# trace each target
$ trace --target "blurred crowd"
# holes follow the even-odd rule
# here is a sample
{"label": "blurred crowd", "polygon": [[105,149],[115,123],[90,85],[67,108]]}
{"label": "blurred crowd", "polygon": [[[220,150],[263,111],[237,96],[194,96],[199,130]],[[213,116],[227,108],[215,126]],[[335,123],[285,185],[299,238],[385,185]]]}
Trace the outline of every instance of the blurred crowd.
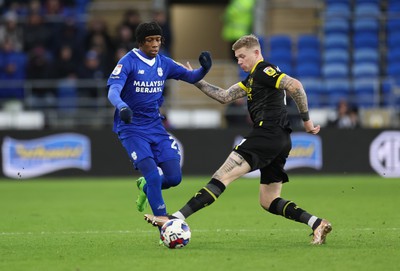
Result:
{"label": "blurred crowd", "polygon": [[[0,42],[0,80],[8,80],[9,84],[0,88],[0,99],[15,98],[24,99],[23,79],[56,79],[62,82],[60,89],[34,87],[31,92],[34,97],[61,97],[67,85],[71,95],[71,83],[78,79],[102,80],[107,78],[118,60],[131,49],[135,47],[135,29],[142,20],[140,12],[133,9],[125,11],[116,29],[109,29],[106,21],[102,18],[88,18],[88,7],[90,0],[49,0],[11,1],[3,0],[1,7]],[[158,21],[163,28],[166,42],[164,48],[164,53],[168,54],[171,40],[171,33],[165,13],[161,11],[154,11],[154,20]],[[79,93],[72,93],[74,95],[88,97],[98,97],[97,88],[90,88],[79,89]]]}

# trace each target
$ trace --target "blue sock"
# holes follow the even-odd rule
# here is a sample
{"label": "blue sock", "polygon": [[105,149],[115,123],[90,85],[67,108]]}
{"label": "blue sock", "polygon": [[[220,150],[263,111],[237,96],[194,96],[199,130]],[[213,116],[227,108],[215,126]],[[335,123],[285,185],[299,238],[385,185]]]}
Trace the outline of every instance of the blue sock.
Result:
{"label": "blue sock", "polygon": [[159,216],[163,216],[167,214],[166,210],[166,206],[162,196],[161,187],[161,177],[159,174],[158,169],[154,171],[150,172],[144,176],[146,180],[146,188],[145,192],[154,215]]}

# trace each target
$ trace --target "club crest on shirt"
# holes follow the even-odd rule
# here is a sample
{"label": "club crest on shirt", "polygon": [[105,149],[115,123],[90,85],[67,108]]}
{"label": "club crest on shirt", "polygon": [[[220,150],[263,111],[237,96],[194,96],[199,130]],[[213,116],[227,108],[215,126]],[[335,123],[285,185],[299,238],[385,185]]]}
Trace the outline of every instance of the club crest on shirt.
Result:
{"label": "club crest on shirt", "polygon": [[121,70],[123,66],[122,64],[117,64],[112,73],[113,75],[117,75],[120,74]]}
{"label": "club crest on shirt", "polygon": [[265,73],[270,76],[274,76],[276,73],[276,71],[273,67],[269,66],[267,67],[262,71]]}
{"label": "club crest on shirt", "polygon": [[159,76],[162,77],[163,75],[163,71],[161,67],[158,67],[157,70]]}

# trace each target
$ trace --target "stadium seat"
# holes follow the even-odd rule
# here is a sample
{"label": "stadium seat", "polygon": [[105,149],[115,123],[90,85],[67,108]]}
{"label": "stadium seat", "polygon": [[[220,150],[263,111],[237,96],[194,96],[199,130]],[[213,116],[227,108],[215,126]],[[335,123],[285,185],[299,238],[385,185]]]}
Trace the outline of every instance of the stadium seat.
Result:
{"label": "stadium seat", "polygon": [[353,51],[353,61],[359,63],[376,63],[377,66],[379,62],[379,54],[377,50],[366,48],[358,48]]}
{"label": "stadium seat", "polygon": [[394,50],[400,50],[400,46],[399,48],[400,42],[400,28],[398,32],[394,32],[388,33],[387,40],[387,46],[389,49],[389,50],[393,49]]}
{"label": "stadium seat", "polygon": [[325,106],[334,107],[338,104],[339,101],[344,99],[345,100],[349,101],[351,98],[351,87],[350,80],[346,79],[339,79],[341,80],[333,79],[329,79],[324,81],[324,90],[323,90],[326,94]]}
{"label": "stadium seat", "polygon": [[375,18],[379,18],[381,14],[381,12],[379,4],[375,3],[358,3],[360,4],[356,4],[354,8],[354,13],[355,17],[362,17]]}
{"label": "stadium seat", "polygon": [[342,63],[348,65],[350,61],[350,54],[348,50],[342,49],[328,49],[330,50],[325,50],[323,54],[323,59],[324,63],[332,63],[330,64],[337,63]]}
{"label": "stadium seat", "polygon": [[315,62],[320,63],[321,61],[321,54],[319,49],[308,48],[306,49],[298,50],[298,52],[296,56],[296,63],[305,62]]}
{"label": "stadium seat", "polygon": [[324,78],[328,79],[332,79],[347,78],[349,75],[349,66],[345,64],[341,63],[329,64],[331,63],[327,63],[322,66],[322,74]]}
{"label": "stadium seat", "polygon": [[400,63],[400,49],[391,49],[393,50],[388,50],[387,52],[386,59],[387,63]]}
{"label": "stadium seat", "polygon": [[379,80],[373,79],[354,79],[353,81],[354,103],[359,107],[363,108],[374,107],[378,107],[380,103],[379,94]]}
{"label": "stadium seat", "polygon": [[349,19],[351,16],[351,9],[350,5],[351,4],[331,2],[333,3],[329,3],[325,6],[325,10],[324,17],[327,18],[345,18]]}
{"label": "stadium seat", "polygon": [[349,49],[350,43],[349,37],[348,35],[340,34],[334,34],[330,35],[326,35],[324,41],[324,48],[327,49]]}
{"label": "stadium seat", "polygon": [[387,74],[388,76],[399,80],[400,78],[400,62],[389,62],[387,66]]}
{"label": "stadium seat", "polygon": [[298,77],[298,78],[301,82],[307,94],[308,104],[310,108],[316,108],[320,107],[324,105],[323,100],[324,102],[323,89],[321,79],[318,77]]}
{"label": "stadium seat", "polygon": [[377,33],[376,35],[369,33],[355,33],[353,36],[353,43],[354,49],[364,48],[368,48],[378,50],[379,39]]}
{"label": "stadium seat", "polygon": [[297,77],[312,77],[317,78],[321,76],[321,66],[319,62],[300,62],[296,64],[294,75]]}
{"label": "stadium seat", "polygon": [[379,22],[377,19],[369,18],[367,19],[364,18],[360,19],[355,19],[353,22],[353,27],[354,33],[364,33],[378,34],[379,28]]}
{"label": "stadium seat", "polygon": [[323,31],[325,35],[336,34],[346,34],[346,35],[350,33],[350,24],[348,19],[342,18],[327,18],[324,22],[323,27]]}
{"label": "stadium seat", "polygon": [[362,63],[356,62],[355,62],[352,67],[352,74],[353,78],[357,79],[364,78],[375,78],[379,76],[379,69],[378,65],[372,63],[368,63],[360,62]]}
{"label": "stadium seat", "polygon": [[298,52],[308,49],[315,50],[320,50],[320,40],[317,35],[303,34],[298,36],[297,44],[297,48]]}
{"label": "stadium seat", "polygon": [[281,50],[292,51],[292,40],[290,36],[281,34],[283,35],[274,35],[270,36],[269,40],[269,44],[270,52],[274,53],[277,50]]}

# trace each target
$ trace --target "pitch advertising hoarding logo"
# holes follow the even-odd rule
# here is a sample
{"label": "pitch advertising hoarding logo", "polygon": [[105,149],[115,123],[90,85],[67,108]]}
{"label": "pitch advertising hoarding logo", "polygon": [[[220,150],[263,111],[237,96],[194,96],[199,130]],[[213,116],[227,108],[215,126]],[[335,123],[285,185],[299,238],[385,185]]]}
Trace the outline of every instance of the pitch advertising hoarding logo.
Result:
{"label": "pitch advertising hoarding logo", "polygon": [[8,137],[3,138],[2,151],[3,172],[5,176],[12,178],[30,178],[39,176],[59,170],[70,168],[78,168],[87,171],[91,169],[91,150],[89,138],[83,135],[71,133],[64,133],[35,139],[25,140],[19,140]]}
{"label": "pitch advertising hoarding logo", "polygon": [[391,178],[400,177],[400,131],[384,131],[376,137],[373,141],[370,146],[369,156],[370,162],[371,167],[381,176]]}

